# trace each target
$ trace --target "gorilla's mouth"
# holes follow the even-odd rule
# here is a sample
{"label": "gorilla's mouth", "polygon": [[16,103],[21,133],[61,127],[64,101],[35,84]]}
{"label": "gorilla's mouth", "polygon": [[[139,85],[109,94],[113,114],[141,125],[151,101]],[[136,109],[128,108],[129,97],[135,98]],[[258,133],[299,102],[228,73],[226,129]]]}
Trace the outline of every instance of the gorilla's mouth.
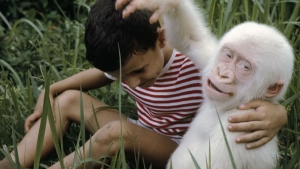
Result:
{"label": "gorilla's mouth", "polygon": [[213,84],[209,78],[208,80],[208,84],[211,88],[220,93],[226,94],[230,96],[233,96],[233,92],[227,92],[227,93],[221,90],[217,87],[215,87],[217,86]]}
{"label": "gorilla's mouth", "polygon": [[221,93],[225,93],[219,89],[209,80],[208,79],[209,86],[216,90],[217,91]]}

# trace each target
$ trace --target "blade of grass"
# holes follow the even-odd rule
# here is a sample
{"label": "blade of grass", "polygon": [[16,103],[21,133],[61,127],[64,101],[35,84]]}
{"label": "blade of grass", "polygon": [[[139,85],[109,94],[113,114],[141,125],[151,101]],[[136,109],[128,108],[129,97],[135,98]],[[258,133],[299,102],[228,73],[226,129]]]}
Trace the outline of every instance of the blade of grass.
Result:
{"label": "blade of grass", "polygon": [[209,141],[209,161],[208,165],[209,163],[208,168],[211,169],[211,165],[212,167],[211,162],[211,149],[210,138]]}
{"label": "blade of grass", "polygon": [[220,4],[219,5],[220,17],[218,22],[217,33],[217,37],[220,38],[224,32],[223,32],[224,30],[222,29],[222,25],[224,17],[223,18],[224,14],[223,16],[224,10],[224,1],[222,0]]}
{"label": "blade of grass", "polygon": [[11,74],[12,72],[12,77],[13,77],[16,83],[20,88],[22,92],[24,92],[23,94],[25,95],[27,93],[25,93],[25,89],[22,81],[21,80],[21,79],[16,71],[5,61],[1,59],[0,58],[0,63],[9,70],[10,70]]}
{"label": "blade of grass", "polygon": [[12,159],[10,155],[10,153],[6,145],[3,145],[3,151],[1,148],[0,150],[5,156],[9,161],[12,167],[13,168],[17,168],[16,164],[15,163]]}
{"label": "blade of grass", "polygon": [[[87,13],[89,13],[91,9],[89,5],[84,3],[81,3],[80,6],[85,7],[87,11]],[[74,2],[74,3],[79,5],[79,3],[78,2]]]}
{"label": "blade of grass", "polygon": [[9,23],[6,18],[2,13],[0,10],[0,18],[2,18],[2,19],[9,29],[10,31],[12,29],[11,25]]}
{"label": "blade of grass", "polygon": [[217,110],[216,112],[218,116],[218,119],[222,130],[223,136],[225,140],[226,145],[230,158],[233,169],[237,169],[233,156],[231,151],[229,145],[225,132],[218,112]]}
{"label": "blade of grass", "polygon": [[29,25],[38,33],[42,40],[44,39],[44,37],[42,33],[41,32],[33,22],[27,19],[23,18],[21,18],[21,19],[15,22],[10,32],[10,33],[7,43],[11,41],[11,40],[18,25],[23,22],[28,24]]}
{"label": "blade of grass", "polygon": [[80,27],[78,26],[74,27],[76,28],[76,32],[75,45],[74,50],[75,48],[75,52],[73,60],[73,66],[76,67],[77,63],[78,53],[79,47],[78,49],[79,44],[79,40],[80,34],[79,36],[80,32]]}
{"label": "blade of grass", "polygon": [[[290,18],[289,17],[289,22],[293,22],[296,21],[299,16],[300,2],[300,0],[297,1],[299,2],[297,2],[292,14]],[[293,31],[294,25],[295,24],[288,24],[284,32],[284,33],[288,39],[289,38],[290,38]]]}
{"label": "blade of grass", "polygon": [[270,10],[270,0],[264,0],[264,10],[263,17],[262,21],[265,23],[268,23],[269,14]]}
{"label": "blade of grass", "polygon": [[44,139],[45,132],[47,120],[47,116],[49,111],[51,112],[51,109],[49,97],[49,93],[50,79],[48,78],[46,78],[45,83],[45,94],[43,106],[43,110],[41,118],[40,126],[38,136],[37,144],[36,149],[36,153],[34,159],[34,169],[38,169],[40,162],[42,150]]}
{"label": "blade of grass", "polygon": [[84,4],[83,0],[78,0],[76,1],[75,1],[78,6],[77,9],[77,14],[76,12],[77,18],[79,18],[80,14],[80,9],[82,5],[83,4]]}
{"label": "blade of grass", "polygon": [[[80,85],[80,128],[82,135],[81,133],[81,137],[82,143],[83,153],[85,152],[85,147],[86,149],[85,144],[86,143],[85,136],[85,125],[84,112],[83,107],[82,92],[82,88]],[[83,160],[85,160],[85,155],[83,154]],[[84,165],[83,167],[85,168],[85,163],[82,165]]]}
{"label": "blade of grass", "polygon": [[38,87],[36,81],[35,81],[33,76],[31,74],[29,70],[28,73],[30,80],[33,91],[33,94],[36,99],[39,97],[39,92]]}
{"label": "blade of grass", "polygon": [[80,130],[78,136],[75,147],[74,156],[74,160],[73,158],[74,164],[74,166],[76,166],[81,162],[79,161],[78,160],[78,159],[82,159],[83,157],[80,151],[79,150],[80,146],[78,145],[80,145],[81,135],[82,130]]}
{"label": "blade of grass", "polygon": [[52,65],[50,65],[50,69],[52,73],[52,75],[56,75],[53,77],[55,78],[54,81],[59,81],[63,79],[60,74],[58,70]]}
{"label": "blade of grass", "polygon": [[172,158],[170,158],[170,165],[169,169],[172,169],[173,168],[172,163]]}
{"label": "blade of grass", "polygon": [[285,130],[290,132],[291,133],[295,134],[296,135],[300,135],[300,131],[295,130],[288,128],[285,129]]}
{"label": "blade of grass", "polygon": [[[49,101],[50,109],[47,114],[50,127],[52,137],[55,149],[59,159],[60,164],[63,169],[64,166],[63,159],[60,147],[58,140],[59,140],[58,138],[58,134],[56,130],[55,121],[51,107],[51,105],[50,100],[46,100]],[[60,123],[60,127],[62,127],[60,121],[60,117],[56,117],[59,119],[57,123]],[[49,97],[49,94],[48,95]]]}
{"label": "blade of grass", "polygon": [[80,165],[84,165],[84,163],[94,163],[103,165],[107,167],[110,166],[105,163],[101,161],[97,160],[93,158],[85,158],[85,159],[80,161],[75,167],[74,165],[74,169],[78,168]]}
{"label": "blade of grass", "polygon": [[[99,130],[100,126],[98,120],[98,118],[96,118],[96,113],[93,103],[92,105],[93,113],[95,121],[96,121],[97,127]],[[95,133],[97,131],[95,129],[91,129],[94,130]]]}
{"label": "blade of grass", "polygon": [[[65,157],[64,149],[63,144],[64,146],[63,139],[64,141],[63,137],[64,133],[62,131],[64,130],[61,128],[65,127],[62,125],[61,116],[62,118],[61,114],[60,109],[58,109],[59,113],[59,118],[60,128],[59,132],[60,130],[59,135],[60,133],[60,146],[61,154],[60,152],[61,156],[57,156],[59,157],[59,160],[63,161],[63,159],[60,159],[60,158]],[[59,104],[58,100],[57,103],[58,107],[60,107]]]}
{"label": "blade of grass", "polygon": [[[92,141],[88,142],[91,143],[89,145],[89,149],[88,158],[92,158],[93,160],[92,155],[92,149],[93,151],[92,146]],[[88,169],[92,169],[93,168],[92,163],[91,165],[88,161],[88,166],[87,167]],[[97,161],[98,161],[98,160],[97,159]]]}
{"label": "blade of grass", "polygon": [[[135,163],[136,163],[135,166],[136,164],[136,168],[138,168],[140,164],[139,165],[140,159],[140,146],[137,151],[138,151],[136,155],[136,150],[134,146]],[[132,141],[133,145],[136,139],[136,136],[133,141],[132,139]]]}
{"label": "blade of grass", "polygon": [[282,23],[285,22],[286,8],[286,1],[281,1],[280,4],[280,8],[279,19],[278,17],[279,21],[278,24],[279,26],[278,27],[281,32],[284,32],[284,27],[286,26]]}
{"label": "blade of grass", "polygon": [[216,4],[216,0],[212,0],[210,3],[209,10],[208,9],[209,15],[207,16],[209,16],[208,20],[210,28],[212,29],[213,28],[213,24],[214,20],[213,21],[214,16],[213,18],[214,15],[213,15],[215,11]]}
{"label": "blade of grass", "polygon": [[295,101],[295,100],[300,98],[300,92],[297,93],[291,97],[287,99],[282,103],[280,103],[284,106],[286,106]]}
{"label": "blade of grass", "polygon": [[16,169],[21,169],[20,162],[19,161],[19,157],[17,147],[16,139],[14,125],[12,125],[12,135],[13,139],[14,151],[15,162],[16,166],[15,165]]}
{"label": "blade of grass", "polygon": [[[299,164],[300,157],[299,139],[298,137],[295,137],[295,151],[296,151],[294,155],[289,162],[287,166],[287,169],[291,169],[294,168],[294,165],[295,167],[298,162]],[[298,113],[299,112],[294,111],[293,113],[294,119],[293,117],[294,121],[294,127],[297,131],[298,127],[297,125],[298,125],[297,121]],[[298,164],[298,169],[299,167],[299,166]]]}
{"label": "blade of grass", "polygon": [[[116,156],[117,158],[116,165],[116,169],[123,169],[120,167],[122,167],[124,156],[122,152],[125,152],[122,150],[122,146],[123,144],[121,141],[119,145],[120,146],[118,156]],[[124,169],[126,167],[126,163],[125,165]]]}
{"label": "blade of grass", "polygon": [[188,150],[189,152],[193,162],[196,169],[201,169],[199,165],[193,155],[190,151],[188,148]]}
{"label": "blade of grass", "polygon": [[115,155],[114,154],[114,158],[113,156],[112,158],[110,166],[110,169],[116,169],[117,167],[116,168],[117,164],[117,158],[119,155],[119,151],[117,151]]}
{"label": "blade of grass", "polygon": [[64,17],[65,19],[69,19],[65,14],[65,13],[57,2],[57,0],[54,0],[54,2],[57,7]]}
{"label": "blade of grass", "polygon": [[229,14],[232,10],[232,5],[233,7],[232,3],[233,5],[233,0],[229,0],[226,7],[223,20],[222,23],[222,27],[221,31],[224,32],[225,32],[226,28],[227,25],[231,25],[232,24],[228,23]]}
{"label": "blade of grass", "polygon": [[13,105],[15,106],[16,110],[17,119],[22,121],[23,120],[20,115],[21,110],[20,112],[20,106],[18,106],[19,104],[18,105],[18,100],[15,92],[12,86],[14,85],[11,84],[9,88],[10,95],[12,100]]}
{"label": "blade of grass", "polygon": [[249,2],[248,4],[249,0],[244,0],[243,3],[244,1],[243,5],[244,4],[245,15],[246,21],[249,21],[250,18],[248,17],[250,16],[249,11]]}
{"label": "blade of grass", "polygon": [[232,26],[233,25],[232,21],[235,16],[237,13],[237,9],[240,3],[241,2],[236,0],[230,5],[232,5],[231,9],[228,14],[227,24],[224,25],[224,29],[225,31],[229,30]]}
{"label": "blade of grass", "polygon": [[119,59],[119,63],[120,77],[118,89],[119,93],[118,101],[119,105],[119,109],[120,125],[120,152],[122,164],[123,168],[125,169],[127,168],[126,161],[124,146],[123,134],[122,121],[122,109],[121,105],[122,101],[121,98],[122,85],[121,81],[122,83],[122,71],[121,58],[120,47],[118,42]]}
{"label": "blade of grass", "polygon": [[257,3],[253,3],[252,9],[252,13],[251,20],[254,21],[258,21],[258,13],[259,13],[258,9],[257,0],[256,2],[255,0],[253,1]]}
{"label": "blade of grass", "polygon": [[33,91],[33,90],[30,83],[30,76],[31,76],[29,71],[27,72],[29,76],[27,76],[26,81],[26,87],[27,85],[26,93],[27,99],[26,99],[28,102],[27,106],[27,110],[31,110],[34,106],[34,96],[32,95]]}

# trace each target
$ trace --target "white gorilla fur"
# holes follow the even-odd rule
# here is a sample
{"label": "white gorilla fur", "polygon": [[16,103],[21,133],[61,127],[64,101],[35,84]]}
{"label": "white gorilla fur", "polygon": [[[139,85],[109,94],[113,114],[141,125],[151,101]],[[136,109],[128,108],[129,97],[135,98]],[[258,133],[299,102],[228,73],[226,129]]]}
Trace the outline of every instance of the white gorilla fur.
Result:
{"label": "white gorilla fur", "polygon": [[[232,168],[231,162],[217,114],[218,111],[223,126],[228,126],[228,117],[233,114],[244,113],[250,110],[240,110],[236,109],[237,106],[256,98],[267,100],[274,103],[282,99],[287,88],[292,75],[293,63],[293,52],[291,47],[285,38],[278,31],[271,27],[251,22],[247,22],[239,25],[235,27],[222,38],[219,44],[219,50],[225,43],[230,43],[237,46],[246,45],[251,43],[254,44],[251,55],[255,59],[256,69],[255,76],[251,81],[243,90],[243,97],[239,94],[233,96],[231,100],[213,101],[207,97],[204,88],[205,100],[202,106],[187,132],[184,136],[178,148],[176,149],[171,158],[173,169],[190,169],[195,168],[189,150],[199,164],[201,168],[205,168],[210,164],[206,163],[211,160],[211,169]],[[250,150],[246,150],[244,144],[239,144],[235,143],[235,138],[244,133],[236,132],[230,132],[225,128],[225,133],[236,164],[237,168],[242,169],[268,169],[276,167],[278,149],[277,146],[277,136],[263,146]],[[280,93],[274,97],[268,98],[263,96],[266,89],[274,84],[277,80],[284,81],[284,86]],[[208,74],[214,69],[216,57],[214,57],[203,71],[203,86],[206,82]],[[209,148],[211,154],[209,158]]]}
{"label": "white gorilla fur", "polygon": [[[190,151],[202,169],[208,166],[213,169],[232,168],[232,165],[223,135],[217,113],[219,114],[223,126],[228,126],[228,117],[233,114],[244,113],[251,110],[240,110],[236,109],[239,105],[254,99],[261,99],[276,103],[283,98],[292,76],[294,55],[292,48],[284,36],[274,28],[269,26],[252,22],[243,23],[230,30],[218,43],[212,35],[206,26],[202,14],[190,0],[184,0],[180,1],[172,1],[178,5],[166,8],[163,14],[166,31],[167,39],[171,45],[186,55],[198,65],[202,71],[202,77],[205,101],[202,106],[187,132],[184,136],[181,143],[172,155],[171,159],[167,167],[170,168],[171,161],[173,169],[189,169],[196,168],[192,160]],[[246,49],[249,54],[246,58],[250,60],[254,71],[254,76],[244,85],[237,84],[237,95],[233,95],[230,99],[222,100],[209,100],[205,87],[209,75],[215,68],[218,55],[222,48],[229,43],[231,46],[240,47]],[[244,144],[236,144],[235,139],[238,135],[245,134],[238,132],[230,132],[225,128],[225,133],[235,161],[236,167],[240,169],[266,169],[275,168],[278,155],[277,136],[263,146],[250,150],[246,150]],[[264,94],[268,88],[277,82],[283,82],[282,90],[277,94],[271,97],[266,97]],[[159,1],[164,4],[164,0]]]}

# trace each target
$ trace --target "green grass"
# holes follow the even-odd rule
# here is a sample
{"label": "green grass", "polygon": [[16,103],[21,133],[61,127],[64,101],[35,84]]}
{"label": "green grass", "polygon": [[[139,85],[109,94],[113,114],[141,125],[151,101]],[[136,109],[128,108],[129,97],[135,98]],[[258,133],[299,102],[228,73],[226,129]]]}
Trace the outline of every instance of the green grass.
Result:
{"label": "green grass", "polygon": [[[53,10],[43,13],[37,10],[32,18],[32,9],[25,6],[19,9],[22,13],[13,15],[15,8],[9,8],[13,11],[0,14],[0,66],[1,70],[0,79],[0,139],[1,149],[0,158],[4,157],[10,151],[14,151],[16,143],[20,141],[25,134],[24,129],[24,120],[32,112],[41,89],[47,87],[48,85],[91,67],[85,59],[85,49],[83,41],[84,27],[88,12],[93,1],[81,0],[74,1],[71,12],[66,10],[60,2],[55,1],[55,7],[50,7],[44,4],[45,0],[38,1]],[[278,168],[287,169],[300,169],[300,77],[300,16],[299,12],[300,6],[300,0],[217,0],[206,1],[202,0],[195,0],[199,5],[205,9],[208,23],[215,34],[220,37],[234,25],[250,20],[268,24],[276,27],[288,38],[295,51],[295,68],[292,81],[290,85],[283,104],[288,112],[288,123],[278,132],[281,158],[278,163]],[[56,140],[55,147],[57,153],[50,154],[47,158],[40,161],[37,151],[35,168],[45,168],[55,161],[61,161],[62,157],[73,151],[90,137],[90,134],[85,132],[82,126],[73,124],[64,139]],[[114,83],[102,89],[89,91],[90,94],[102,100],[113,107],[120,108],[123,112],[132,117],[136,117],[134,101],[121,89],[118,83]],[[120,168],[125,167],[124,151],[120,151],[111,161],[111,168]],[[51,117],[51,111],[48,109],[42,118]],[[45,99],[45,106],[49,105]],[[89,158],[85,161],[94,161]],[[18,162],[15,167],[18,168]]]}

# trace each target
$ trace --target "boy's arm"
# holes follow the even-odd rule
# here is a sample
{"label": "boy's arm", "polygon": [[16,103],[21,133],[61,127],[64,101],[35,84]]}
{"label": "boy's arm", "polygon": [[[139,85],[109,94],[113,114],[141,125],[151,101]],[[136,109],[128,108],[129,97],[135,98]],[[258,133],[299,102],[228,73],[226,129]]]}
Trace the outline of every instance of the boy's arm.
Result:
{"label": "boy's arm", "polygon": [[107,78],[104,74],[104,72],[100,71],[101,70],[94,68],[92,68],[78,73],[70,77],[50,85],[50,93],[54,96],[58,95],[63,92],[70,89],[79,90],[81,86],[83,91],[85,91],[101,87],[111,83],[113,81]]}
{"label": "boy's arm", "polygon": [[207,26],[204,18],[200,10],[195,3],[191,0],[116,0],[116,8],[119,9],[126,3],[131,2],[127,6],[123,11],[123,16],[127,17],[136,10],[141,9],[147,9],[153,11],[153,14],[149,21],[153,23],[153,22],[157,21],[160,16],[163,16],[164,26],[166,29],[166,35],[167,40],[170,45],[189,57],[201,70],[206,66],[209,59],[214,53],[216,51],[217,43],[216,39],[211,33]]}
{"label": "boy's arm", "polygon": [[[62,93],[67,90],[80,90],[80,86],[82,89],[82,91],[86,91],[92,89],[98,88],[106,85],[112,82],[113,81],[109,79],[103,74],[105,73],[95,68],[92,68],[76,74],[70,77],[50,85],[49,98],[52,105],[53,105],[53,101],[54,97]],[[35,122],[40,118],[42,114],[44,98],[45,90],[42,90],[38,99],[36,103],[35,108],[32,114],[26,118],[25,123],[25,130],[28,131]]]}
{"label": "boy's arm", "polygon": [[246,143],[245,148],[250,149],[259,147],[270,141],[276,135],[280,129],[287,121],[287,114],[285,109],[282,105],[278,104],[274,104],[266,101],[259,100],[255,100],[240,106],[239,108],[244,110],[249,109],[254,109],[254,111],[247,113],[243,114],[239,114],[232,116],[228,119],[230,123],[228,127],[229,131],[236,132],[238,131],[243,132],[250,132],[244,135],[236,137],[236,142],[241,143]]}

